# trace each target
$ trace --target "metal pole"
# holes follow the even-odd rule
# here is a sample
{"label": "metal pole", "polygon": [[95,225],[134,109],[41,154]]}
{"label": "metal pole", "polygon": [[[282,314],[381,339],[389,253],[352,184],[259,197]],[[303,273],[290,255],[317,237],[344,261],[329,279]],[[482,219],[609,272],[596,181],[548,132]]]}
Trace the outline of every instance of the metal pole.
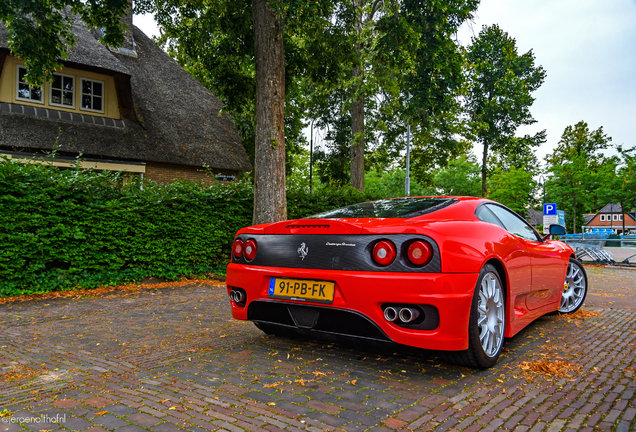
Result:
{"label": "metal pole", "polygon": [[313,157],[313,120],[311,121],[310,138],[310,169],[309,178],[310,194],[312,191],[312,177]]}
{"label": "metal pole", "polygon": [[408,125],[407,128],[407,143],[406,164],[406,168],[405,189],[405,193],[407,197],[410,196],[410,125]]}
{"label": "metal pole", "polygon": [[544,179],[543,188],[543,201],[545,204],[545,181]]}

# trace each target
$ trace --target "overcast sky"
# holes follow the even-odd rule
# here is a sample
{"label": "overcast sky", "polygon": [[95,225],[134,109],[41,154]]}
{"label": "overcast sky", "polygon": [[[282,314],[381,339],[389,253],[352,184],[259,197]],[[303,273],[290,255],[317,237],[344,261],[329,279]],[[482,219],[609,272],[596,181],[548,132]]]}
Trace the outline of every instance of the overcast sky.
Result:
{"label": "overcast sky", "polygon": [[519,131],[525,133],[532,133],[543,129],[547,129],[547,142],[537,152],[540,160],[556,146],[565,127],[583,120],[593,129],[603,126],[604,132],[613,138],[613,143],[633,147],[636,141],[636,0],[524,0],[482,0],[474,23],[463,27],[458,36],[463,45],[470,43],[471,36],[478,34],[483,25],[497,24],[517,41],[518,52],[523,53],[533,49],[537,64],[542,65],[547,74],[544,84],[534,94],[536,99],[531,111],[538,123]]}
{"label": "overcast sky", "polygon": [[[565,127],[583,120],[593,129],[603,126],[604,132],[613,138],[613,143],[633,147],[636,143],[636,0],[482,0],[474,22],[462,28],[458,36],[463,45],[469,44],[472,36],[478,34],[483,25],[497,24],[517,41],[518,52],[523,53],[533,49],[537,64],[542,65],[547,74],[544,84],[534,95],[536,99],[531,111],[538,122],[534,125],[519,130],[520,134],[536,132],[543,129],[547,129],[547,142],[537,152],[540,160],[556,146]],[[158,31],[151,16],[135,16],[135,22],[147,35],[156,35]]]}

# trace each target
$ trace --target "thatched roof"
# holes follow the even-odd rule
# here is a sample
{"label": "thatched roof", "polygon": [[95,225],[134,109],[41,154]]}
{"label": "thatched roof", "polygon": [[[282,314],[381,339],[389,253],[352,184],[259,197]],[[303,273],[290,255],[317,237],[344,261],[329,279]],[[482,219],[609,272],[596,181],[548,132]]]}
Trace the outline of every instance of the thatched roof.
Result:
{"label": "thatched roof", "polygon": [[[73,28],[73,32],[76,38],[76,45],[70,48],[67,52],[69,56],[66,62],[81,65],[95,67],[115,72],[128,73],[126,69],[115,57],[109,50],[98,42],[88,29],[85,23],[78,18],[74,18]],[[4,24],[0,21],[0,48],[8,49],[9,47],[7,42],[8,32]],[[72,17],[69,8],[63,13],[68,17]]]}
{"label": "thatched roof", "polygon": [[[102,125],[95,116],[83,115],[63,116],[51,110],[40,109],[21,112],[5,103],[0,111],[0,146],[18,149],[51,150],[57,142],[61,145],[60,151],[82,153],[87,157],[99,157],[172,163],[196,166],[206,165],[218,169],[248,171],[251,166],[234,124],[228,114],[218,114],[223,104],[194,78],[184,70],[135,26],[133,32],[137,57],[109,51],[98,42],[81,21],[76,20],[74,28],[79,44],[70,52],[72,67],[86,66],[90,69],[114,76],[123,119],[115,125]],[[6,29],[0,25],[0,50],[7,50]]]}

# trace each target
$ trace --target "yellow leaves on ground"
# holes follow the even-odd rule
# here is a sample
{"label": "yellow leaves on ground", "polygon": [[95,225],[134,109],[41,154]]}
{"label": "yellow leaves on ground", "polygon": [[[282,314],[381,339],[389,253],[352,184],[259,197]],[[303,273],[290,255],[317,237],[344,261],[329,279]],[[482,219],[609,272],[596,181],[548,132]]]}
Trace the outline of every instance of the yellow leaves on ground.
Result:
{"label": "yellow leaves on ground", "polygon": [[565,314],[561,315],[563,318],[571,320],[583,320],[595,317],[599,315],[600,314],[599,312],[584,310],[582,308],[571,314]]}
{"label": "yellow leaves on ground", "polygon": [[264,385],[263,388],[271,388],[283,385],[286,383],[292,384],[292,380],[284,382],[282,381],[281,381],[270,384]]}
{"label": "yellow leaves on ground", "polygon": [[127,291],[131,293],[162,288],[172,288],[195,284],[216,286],[218,287],[225,286],[225,283],[211,279],[187,279],[179,281],[157,283],[151,284],[135,284],[115,286],[105,286],[88,290],[84,289],[69,291],[54,291],[41,294],[37,294],[5,298],[0,298],[0,305],[5,303],[29,301],[34,300],[73,297],[95,296],[109,293],[115,291]]}
{"label": "yellow leaves on ground", "polygon": [[560,360],[540,360],[538,361],[522,361],[519,366],[524,371],[528,371],[555,376],[570,376],[570,372],[577,372],[581,370],[581,366],[579,365]]}
{"label": "yellow leaves on ground", "polygon": [[41,370],[33,369],[27,366],[23,365],[13,365],[8,367],[8,371],[0,373],[0,381],[5,381],[5,382],[25,380],[30,379],[36,377],[40,375],[47,375],[49,371],[45,370]]}

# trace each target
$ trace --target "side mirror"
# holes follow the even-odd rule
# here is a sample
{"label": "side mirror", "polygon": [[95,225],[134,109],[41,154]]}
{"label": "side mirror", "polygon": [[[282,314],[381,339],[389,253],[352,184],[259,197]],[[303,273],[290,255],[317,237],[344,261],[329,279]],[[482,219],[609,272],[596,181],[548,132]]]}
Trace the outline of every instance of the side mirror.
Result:
{"label": "side mirror", "polygon": [[550,225],[550,235],[565,235],[565,227],[562,225]]}
{"label": "side mirror", "polygon": [[548,234],[543,237],[543,241],[547,240],[550,236],[555,235],[565,235],[566,233],[566,228],[563,226],[556,224],[551,224],[549,227],[549,234]]}
{"label": "side mirror", "polygon": [[566,230],[564,226],[556,224],[551,224],[549,227],[549,234],[552,235],[564,235],[566,234]]}

